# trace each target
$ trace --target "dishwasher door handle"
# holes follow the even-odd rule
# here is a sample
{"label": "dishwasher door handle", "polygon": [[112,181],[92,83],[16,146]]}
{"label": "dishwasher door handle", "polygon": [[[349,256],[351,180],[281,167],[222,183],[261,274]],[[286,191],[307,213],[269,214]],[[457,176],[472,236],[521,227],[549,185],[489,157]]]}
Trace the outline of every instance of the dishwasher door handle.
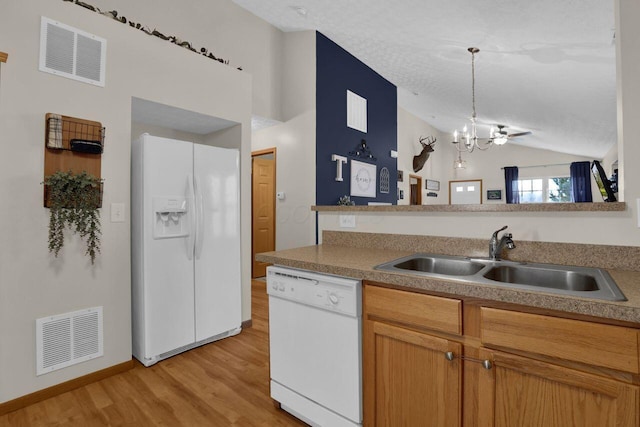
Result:
{"label": "dishwasher door handle", "polygon": [[303,280],[312,282],[313,285],[317,285],[321,282],[319,280],[306,277],[302,276],[287,274],[283,274],[275,271],[275,275],[278,276],[285,277],[290,279],[299,280]]}

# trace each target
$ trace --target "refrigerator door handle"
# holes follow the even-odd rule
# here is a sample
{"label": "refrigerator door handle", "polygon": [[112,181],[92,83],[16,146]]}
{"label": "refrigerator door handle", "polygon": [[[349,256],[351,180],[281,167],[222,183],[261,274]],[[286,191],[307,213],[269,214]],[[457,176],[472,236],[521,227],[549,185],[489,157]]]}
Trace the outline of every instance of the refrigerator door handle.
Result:
{"label": "refrigerator door handle", "polygon": [[196,231],[196,221],[194,217],[196,215],[195,202],[195,195],[194,186],[193,182],[194,178],[192,174],[188,174],[187,179],[187,191],[186,198],[188,202],[189,233],[186,242],[187,259],[192,260],[193,258],[194,250],[194,246]]}
{"label": "refrigerator door handle", "polygon": [[195,190],[196,221],[195,244],[195,255],[196,259],[200,258],[202,251],[204,236],[204,203],[202,191],[202,188],[198,179],[194,174]]}

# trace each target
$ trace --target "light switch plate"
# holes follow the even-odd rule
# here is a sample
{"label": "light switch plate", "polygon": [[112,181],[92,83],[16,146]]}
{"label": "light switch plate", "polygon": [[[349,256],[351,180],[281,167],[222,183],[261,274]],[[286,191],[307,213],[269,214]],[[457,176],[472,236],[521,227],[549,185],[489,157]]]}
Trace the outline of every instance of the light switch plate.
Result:
{"label": "light switch plate", "polygon": [[339,215],[339,223],[341,228],[355,228],[356,226],[356,222],[355,215]]}
{"label": "light switch plate", "polygon": [[125,222],[125,204],[123,203],[112,203],[111,206],[111,222],[115,223],[118,222]]}
{"label": "light switch plate", "polygon": [[639,229],[640,227],[640,198],[638,199],[637,200],[637,211],[638,223],[637,225]]}

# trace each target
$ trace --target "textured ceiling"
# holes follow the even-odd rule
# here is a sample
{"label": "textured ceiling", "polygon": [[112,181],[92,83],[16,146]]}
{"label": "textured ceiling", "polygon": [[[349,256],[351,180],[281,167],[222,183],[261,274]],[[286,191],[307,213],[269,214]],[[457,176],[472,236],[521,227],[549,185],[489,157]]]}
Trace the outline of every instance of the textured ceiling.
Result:
{"label": "textured ceiling", "polygon": [[[471,57],[466,48],[474,46],[481,50],[476,56],[476,104],[478,120],[487,125],[478,132],[487,136],[490,124],[506,124],[510,131],[532,131],[533,135],[512,139],[513,143],[562,152],[602,158],[616,142],[616,106],[614,24],[613,2],[602,0],[253,0],[233,0],[239,5],[285,31],[318,30],[351,53],[398,87],[399,104],[443,132],[449,133],[463,126],[471,114]],[[297,12],[298,6],[307,10],[306,17]]]}

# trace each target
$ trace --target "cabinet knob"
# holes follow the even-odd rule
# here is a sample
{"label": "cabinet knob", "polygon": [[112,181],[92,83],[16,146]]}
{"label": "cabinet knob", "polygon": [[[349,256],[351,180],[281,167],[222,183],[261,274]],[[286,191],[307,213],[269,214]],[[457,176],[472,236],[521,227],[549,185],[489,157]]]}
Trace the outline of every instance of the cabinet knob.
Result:
{"label": "cabinet knob", "polygon": [[[483,367],[484,368],[488,370],[492,369],[493,366],[491,361],[487,359],[484,360],[471,357],[462,355],[461,355],[457,357],[461,360],[467,360],[467,361],[480,363]],[[453,352],[449,351],[444,353],[446,360],[450,361],[454,360],[456,356]]]}

